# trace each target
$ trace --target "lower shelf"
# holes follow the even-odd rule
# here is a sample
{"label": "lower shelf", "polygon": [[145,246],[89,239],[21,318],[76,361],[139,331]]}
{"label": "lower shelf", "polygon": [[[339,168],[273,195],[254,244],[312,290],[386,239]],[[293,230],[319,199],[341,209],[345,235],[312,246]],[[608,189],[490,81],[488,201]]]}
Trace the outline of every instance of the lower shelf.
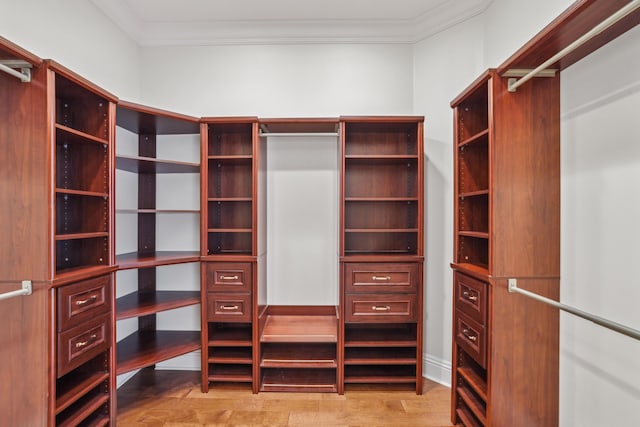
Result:
{"label": "lower shelf", "polygon": [[252,382],[252,365],[210,364],[209,367],[208,380],[211,382],[244,382],[248,383]]}
{"label": "lower shelf", "polygon": [[391,383],[415,383],[417,382],[415,365],[403,366],[361,366],[352,365],[345,366],[344,377],[345,384],[352,383],[352,384],[361,383],[380,383],[384,384]]}
{"label": "lower shelf", "polygon": [[324,392],[333,393],[337,392],[336,370],[332,369],[288,369],[268,368],[261,371],[261,378],[260,391],[308,392]]}
{"label": "lower shelf", "polygon": [[459,421],[466,427],[482,427],[482,425],[476,421],[475,417],[465,408],[457,408],[456,412]]}
{"label": "lower shelf", "polygon": [[199,349],[201,344],[199,331],[139,331],[129,336],[117,343],[117,375],[137,369],[153,365],[159,362],[192,352]]}
{"label": "lower shelf", "polygon": [[107,406],[109,401],[109,394],[96,391],[85,396],[80,400],[61,413],[56,418],[56,425],[61,427],[76,426],[82,423],[84,425],[102,425],[92,423],[98,422],[106,417],[108,421],[108,410]]}

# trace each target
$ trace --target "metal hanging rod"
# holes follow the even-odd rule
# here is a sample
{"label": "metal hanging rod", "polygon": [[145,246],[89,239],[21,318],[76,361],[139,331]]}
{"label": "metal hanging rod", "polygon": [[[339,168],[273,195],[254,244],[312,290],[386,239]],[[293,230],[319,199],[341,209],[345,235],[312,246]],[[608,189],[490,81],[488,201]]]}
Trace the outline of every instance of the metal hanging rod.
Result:
{"label": "metal hanging rod", "polygon": [[32,293],[32,282],[27,280],[23,281],[22,282],[22,288],[18,290],[4,293],[0,295],[0,300],[4,300],[19,296],[27,295],[31,295]]}
{"label": "metal hanging rod", "polygon": [[570,313],[574,315],[590,321],[606,328],[640,341],[640,331],[618,323],[567,305],[529,291],[517,287],[517,279],[511,278],[508,281],[508,291],[512,293],[517,293],[547,304],[559,309]]}
{"label": "metal hanging rod", "polygon": [[281,133],[269,132],[260,132],[259,136],[262,137],[338,137],[340,133],[334,132],[300,132],[296,133],[290,132],[292,133],[286,132]]}
{"label": "metal hanging rod", "polygon": [[597,25],[563,49],[536,68],[530,71],[520,79],[510,78],[508,82],[508,92],[515,92],[517,88],[532,78],[536,76],[542,71],[552,64],[556,62],[608,28],[640,7],[640,0],[633,0],[622,8]]}
{"label": "metal hanging rod", "polygon": [[[0,60],[0,70],[19,79],[23,82],[31,82],[31,69],[32,65],[26,61],[14,60]],[[21,71],[17,71],[18,68]]]}

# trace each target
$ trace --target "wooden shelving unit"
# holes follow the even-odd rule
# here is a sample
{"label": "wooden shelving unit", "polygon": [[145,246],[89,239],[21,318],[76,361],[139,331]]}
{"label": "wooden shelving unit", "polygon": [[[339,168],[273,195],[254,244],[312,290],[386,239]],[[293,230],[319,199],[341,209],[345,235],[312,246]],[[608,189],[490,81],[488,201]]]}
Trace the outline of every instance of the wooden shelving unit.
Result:
{"label": "wooden shelving unit", "polygon": [[[200,349],[200,331],[167,331],[157,330],[156,315],[162,312],[200,304],[200,292],[196,290],[184,290],[188,284],[177,283],[173,290],[157,290],[157,270],[165,266],[194,263],[200,260],[199,246],[189,250],[161,250],[157,248],[157,241],[162,230],[160,222],[162,215],[199,215],[201,211],[190,206],[167,209],[159,208],[157,199],[166,198],[159,186],[159,180],[165,176],[169,177],[200,173],[200,163],[170,158],[157,158],[159,139],[192,134],[194,142],[199,144],[199,119],[126,102],[120,100],[117,110],[117,126],[135,135],[138,139],[137,156],[118,152],[116,159],[116,170],[137,174],[138,190],[137,206],[119,207],[116,212],[124,222],[124,217],[134,215],[137,219],[137,251],[118,254],[116,258],[120,270],[136,269],[138,273],[137,288],[134,292],[122,295],[116,301],[116,320],[138,318],[138,330],[117,342],[117,374],[145,367]],[[196,233],[193,229],[183,231]]]}
{"label": "wooden shelving unit", "polygon": [[203,118],[201,127],[202,149],[201,233],[202,259],[202,300],[206,307],[202,312],[202,391],[207,392],[211,383],[234,382],[250,384],[254,393],[258,391],[256,377],[256,347],[255,342],[257,311],[257,298],[255,273],[257,269],[257,221],[258,197],[257,182],[258,160],[257,141],[258,125],[256,117],[239,117],[235,118]]}
{"label": "wooden shelving unit", "polygon": [[379,384],[391,383],[415,385],[416,393],[421,393],[422,312],[423,198],[423,117],[352,117],[341,119],[341,246],[341,326],[344,350],[340,384],[366,383]]}

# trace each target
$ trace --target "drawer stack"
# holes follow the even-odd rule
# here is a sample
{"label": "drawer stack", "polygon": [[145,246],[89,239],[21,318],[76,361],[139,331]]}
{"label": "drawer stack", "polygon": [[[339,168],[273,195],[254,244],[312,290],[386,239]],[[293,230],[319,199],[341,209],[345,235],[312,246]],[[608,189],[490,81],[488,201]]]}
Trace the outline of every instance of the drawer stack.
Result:
{"label": "drawer stack", "polygon": [[[203,274],[206,278],[206,300],[207,332],[206,360],[203,366],[208,382],[236,382],[253,383],[253,349],[252,342],[253,330],[252,326],[253,298],[252,286],[253,282],[252,263],[248,262],[209,262],[204,264]],[[203,384],[208,390],[208,384]]]}
{"label": "drawer stack", "polygon": [[420,354],[418,334],[418,303],[419,297],[418,288],[421,272],[420,264],[414,263],[344,263],[344,317],[345,321],[344,344],[344,383],[417,384],[420,374]]}
{"label": "drawer stack", "polygon": [[455,306],[454,323],[454,353],[457,360],[457,368],[455,373],[456,391],[454,406],[458,419],[462,421],[465,426],[487,426],[487,335],[488,291],[489,287],[486,283],[455,271],[454,276],[454,302]]}
{"label": "drawer stack", "polygon": [[57,302],[56,398],[55,405],[56,425],[105,425],[109,423],[111,399],[110,392],[110,352],[112,344],[111,315],[112,299],[111,276],[107,275],[59,287],[54,291]]}

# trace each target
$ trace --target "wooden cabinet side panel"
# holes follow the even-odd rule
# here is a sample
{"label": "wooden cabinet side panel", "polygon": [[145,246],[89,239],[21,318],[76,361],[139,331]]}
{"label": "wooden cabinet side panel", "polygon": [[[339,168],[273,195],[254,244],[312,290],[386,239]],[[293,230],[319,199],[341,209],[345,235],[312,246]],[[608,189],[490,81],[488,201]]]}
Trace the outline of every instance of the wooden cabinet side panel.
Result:
{"label": "wooden cabinet side panel", "polygon": [[49,143],[47,135],[47,117],[46,68],[32,68],[32,82],[24,83],[13,77],[3,74],[0,78],[0,169],[0,232],[4,243],[0,247],[0,281],[42,280],[50,280],[49,249],[49,234],[50,187],[49,174],[51,167]]}
{"label": "wooden cabinet side panel", "polygon": [[[552,307],[524,296],[507,292],[507,279],[492,281],[490,313],[491,332],[489,358],[489,392],[488,425],[495,427],[519,426],[524,427],[536,427],[540,426],[553,427],[558,425],[559,403],[559,311]],[[518,286],[555,300],[559,299],[559,279],[518,279]]]}
{"label": "wooden cabinet side panel", "polygon": [[520,87],[516,93],[507,92],[507,78],[493,78],[493,125],[494,131],[491,154],[491,250],[490,269],[493,277],[514,277],[518,276],[541,277],[558,276],[560,269],[560,101],[560,77],[550,78],[537,78]]}
{"label": "wooden cabinet side panel", "polygon": [[[21,296],[0,302],[0,361],[0,397],[0,410],[3,425],[20,426],[47,426],[49,389],[48,374],[49,359],[48,346],[49,333],[48,324],[48,285],[43,283],[34,283],[32,296]],[[0,292],[8,291],[7,286],[1,285]]]}

